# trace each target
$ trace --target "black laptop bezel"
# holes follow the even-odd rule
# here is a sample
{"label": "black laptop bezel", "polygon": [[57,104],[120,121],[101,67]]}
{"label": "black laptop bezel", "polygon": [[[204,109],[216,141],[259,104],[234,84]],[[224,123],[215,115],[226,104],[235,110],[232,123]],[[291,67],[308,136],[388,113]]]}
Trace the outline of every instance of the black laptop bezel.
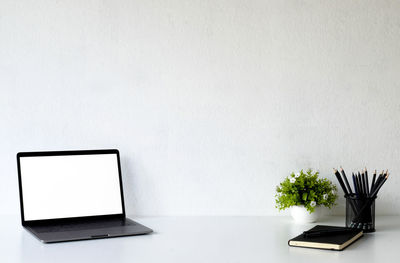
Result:
{"label": "black laptop bezel", "polygon": [[[48,151],[26,152],[21,152],[17,153],[17,167],[18,171],[19,193],[20,204],[21,218],[21,222],[23,226],[36,226],[40,225],[61,224],[77,222],[88,222],[93,220],[114,219],[126,219],[124,200],[123,187],[120,161],[119,150],[115,149],[99,149],[97,150],[79,150],[57,151]],[[62,218],[52,219],[36,220],[32,220],[26,221],[24,216],[23,195],[20,161],[20,157],[30,157],[53,156],[78,155],[97,155],[100,154],[117,154],[118,169],[120,188],[121,197],[122,213],[120,214],[99,215],[93,216]]]}

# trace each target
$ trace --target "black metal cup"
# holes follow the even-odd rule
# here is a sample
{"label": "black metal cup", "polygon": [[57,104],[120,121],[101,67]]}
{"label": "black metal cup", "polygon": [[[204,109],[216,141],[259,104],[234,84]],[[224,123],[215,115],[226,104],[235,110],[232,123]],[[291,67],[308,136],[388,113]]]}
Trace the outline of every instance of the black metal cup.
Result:
{"label": "black metal cup", "polygon": [[352,195],[345,196],[346,200],[346,227],[358,229],[363,230],[363,232],[375,232],[375,201],[376,197],[374,198],[357,195],[354,194]]}

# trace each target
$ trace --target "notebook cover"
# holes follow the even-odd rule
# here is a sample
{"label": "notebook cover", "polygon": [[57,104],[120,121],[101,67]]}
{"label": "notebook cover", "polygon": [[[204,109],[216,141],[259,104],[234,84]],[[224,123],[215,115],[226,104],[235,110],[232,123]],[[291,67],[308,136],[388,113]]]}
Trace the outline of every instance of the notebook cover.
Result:
{"label": "notebook cover", "polygon": [[[342,245],[353,238],[361,232],[363,231],[361,230],[354,229],[356,230],[353,232],[337,234],[338,235],[333,235],[314,237],[304,237],[302,233],[298,236],[288,241],[289,247],[293,245],[290,245],[290,241],[298,241],[312,243],[318,243],[327,244]],[[309,230],[316,231],[336,229],[341,229],[341,228],[345,229],[344,227],[332,226],[320,225],[318,225]],[[353,244],[354,242],[359,239],[357,239],[352,242]],[[308,247],[306,246],[300,246],[302,247]],[[342,250],[346,247],[343,248],[339,250]],[[320,249],[326,249],[324,248],[320,247],[322,248]]]}

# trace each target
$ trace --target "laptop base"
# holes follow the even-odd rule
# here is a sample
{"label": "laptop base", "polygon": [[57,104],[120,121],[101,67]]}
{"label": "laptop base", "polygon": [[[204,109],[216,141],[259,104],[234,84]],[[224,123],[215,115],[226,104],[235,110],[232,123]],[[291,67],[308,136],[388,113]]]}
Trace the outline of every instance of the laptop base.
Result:
{"label": "laptop base", "polygon": [[25,226],[25,228],[41,241],[44,243],[50,243],[72,241],[96,239],[138,235],[150,234],[153,230],[130,219],[126,218],[124,219],[110,220],[110,219],[102,221],[96,220],[71,224],[57,224],[42,226]]}

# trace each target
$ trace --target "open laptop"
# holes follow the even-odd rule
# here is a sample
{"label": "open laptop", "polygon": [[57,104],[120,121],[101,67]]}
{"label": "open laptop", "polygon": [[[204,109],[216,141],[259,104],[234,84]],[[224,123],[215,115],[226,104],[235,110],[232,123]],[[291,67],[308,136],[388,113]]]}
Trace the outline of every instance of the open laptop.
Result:
{"label": "open laptop", "polygon": [[119,151],[114,149],[108,150],[59,151],[51,152],[21,152],[17,154],[21,217],[22,225],[44,243],[115,237],[146,234],[153,232],[152,230],[127,218],[125,214],[124,200],[120,166]]}

